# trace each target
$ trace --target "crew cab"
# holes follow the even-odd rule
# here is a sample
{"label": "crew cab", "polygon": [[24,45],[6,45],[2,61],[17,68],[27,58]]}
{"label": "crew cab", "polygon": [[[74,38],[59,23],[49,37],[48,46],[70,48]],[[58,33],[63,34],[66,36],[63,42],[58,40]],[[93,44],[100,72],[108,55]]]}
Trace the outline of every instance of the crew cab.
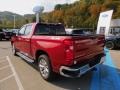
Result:
{"label": "crew cab", "polygon": [[40,23],[30,23],[32,24],[27,24],[25,25],[19,30],[17,35],[13,36],[11,41],[13,54],[16,55],[16,54],[20,56],[28,61],[36,63],[38,65],[40,73],[43,79],[47,80],[51,80],[55,74],[56,73],[66,77],[79,77],[84,74],[88,71],[94,68],[95,66],[104,62],[105,55],[104,52],[104,44],[105,40],[103,35],[83,35],[85,34],[77,35],[72,34],[67,35],[65,30],[64,25],[60,24]]}

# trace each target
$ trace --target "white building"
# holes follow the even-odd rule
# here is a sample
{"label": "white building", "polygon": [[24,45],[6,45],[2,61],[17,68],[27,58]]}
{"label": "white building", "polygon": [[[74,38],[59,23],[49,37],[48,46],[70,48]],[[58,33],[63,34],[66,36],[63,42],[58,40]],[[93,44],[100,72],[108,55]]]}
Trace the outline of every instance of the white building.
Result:
{"label": "white building", "polygon": [[112,19],[110,26],[110,29],[109,34],[116,35],[120,35],[120,19]]}

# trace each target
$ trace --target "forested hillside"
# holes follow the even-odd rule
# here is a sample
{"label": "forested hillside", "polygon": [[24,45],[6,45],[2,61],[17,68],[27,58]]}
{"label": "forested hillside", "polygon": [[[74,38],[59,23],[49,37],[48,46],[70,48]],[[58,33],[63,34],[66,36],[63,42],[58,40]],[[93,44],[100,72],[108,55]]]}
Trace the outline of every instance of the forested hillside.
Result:
{"label": "forested hillside", "polygon": [[64,23],[66,27],[96,27],[97,25],[97,23],[100,12],[103,12],[104,11],[113,9],[114,11],[113,19],[114,18],[120,18],[120,0],[82,0],[78,1],[73,4],[67,4],[59,5],[61,4],[56,5],[54,11],[48,13],[44,13],[42,16],[43,21],[48,22],[57,22],[57,23],[59,22]]}
{"label": "forested hillside", "polygon": [[13,28],[14,26],[14,15],[15,17],[16,28],[19,28],[23,25],[27,23],[30,23],[34,21],[34,19],[35,15],[31,14],[21,15],[7,11],[3,11],[5,12],[0,12],[0,28]]}
{"label": "forested hillside", "polygon": [[[92,27],[96,28],[97,27],[97,23],[100,12],[113,9],[114,11],[113,18],[120,18],[120,0],[79,0],[72,4],[60,4],[56,5],[53,11],[49,12],[44,12],[41,17],[41,21],[43,22],[56,23],[62,23],[67,27],[71,27],[78,28],[76,27],[83,28],[94,28]],[[21,15],[6,11],[2,12],[0,12],[0,28],[13,28],[14,17],[13,17],[15,14],[16,18],[16,28],[19,28],[23,25],[27,23],[30,23],[35,21],[35,15],[31,14]]]}

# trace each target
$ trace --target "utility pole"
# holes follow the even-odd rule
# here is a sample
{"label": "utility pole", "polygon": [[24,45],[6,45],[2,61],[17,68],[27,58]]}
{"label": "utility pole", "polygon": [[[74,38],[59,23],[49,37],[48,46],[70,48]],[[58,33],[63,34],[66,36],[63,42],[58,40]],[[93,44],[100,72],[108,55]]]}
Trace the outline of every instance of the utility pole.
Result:
{"label": "utility pole", "polygon": [[13,15],[14,21],[13,29],[14,28],[15,30],[16,26],[16,15]]}
{"label": "utility pole", "polygon": [[36,22],[39,23],[40,19],[39,17],[39,13],[36,13]]}

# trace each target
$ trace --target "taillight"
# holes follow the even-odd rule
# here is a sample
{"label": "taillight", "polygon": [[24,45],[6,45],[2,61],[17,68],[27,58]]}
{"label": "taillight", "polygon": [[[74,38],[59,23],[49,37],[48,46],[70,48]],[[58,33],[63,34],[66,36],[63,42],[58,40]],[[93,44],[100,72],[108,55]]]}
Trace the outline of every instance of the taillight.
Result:
{"label": "taillight", "polygon": [[73,50],[74,52],[73,41],[71,40],[64,40],[65,52],[66,56],[66,60],[69,61],[73,59],[74,59],[74,54]]}

